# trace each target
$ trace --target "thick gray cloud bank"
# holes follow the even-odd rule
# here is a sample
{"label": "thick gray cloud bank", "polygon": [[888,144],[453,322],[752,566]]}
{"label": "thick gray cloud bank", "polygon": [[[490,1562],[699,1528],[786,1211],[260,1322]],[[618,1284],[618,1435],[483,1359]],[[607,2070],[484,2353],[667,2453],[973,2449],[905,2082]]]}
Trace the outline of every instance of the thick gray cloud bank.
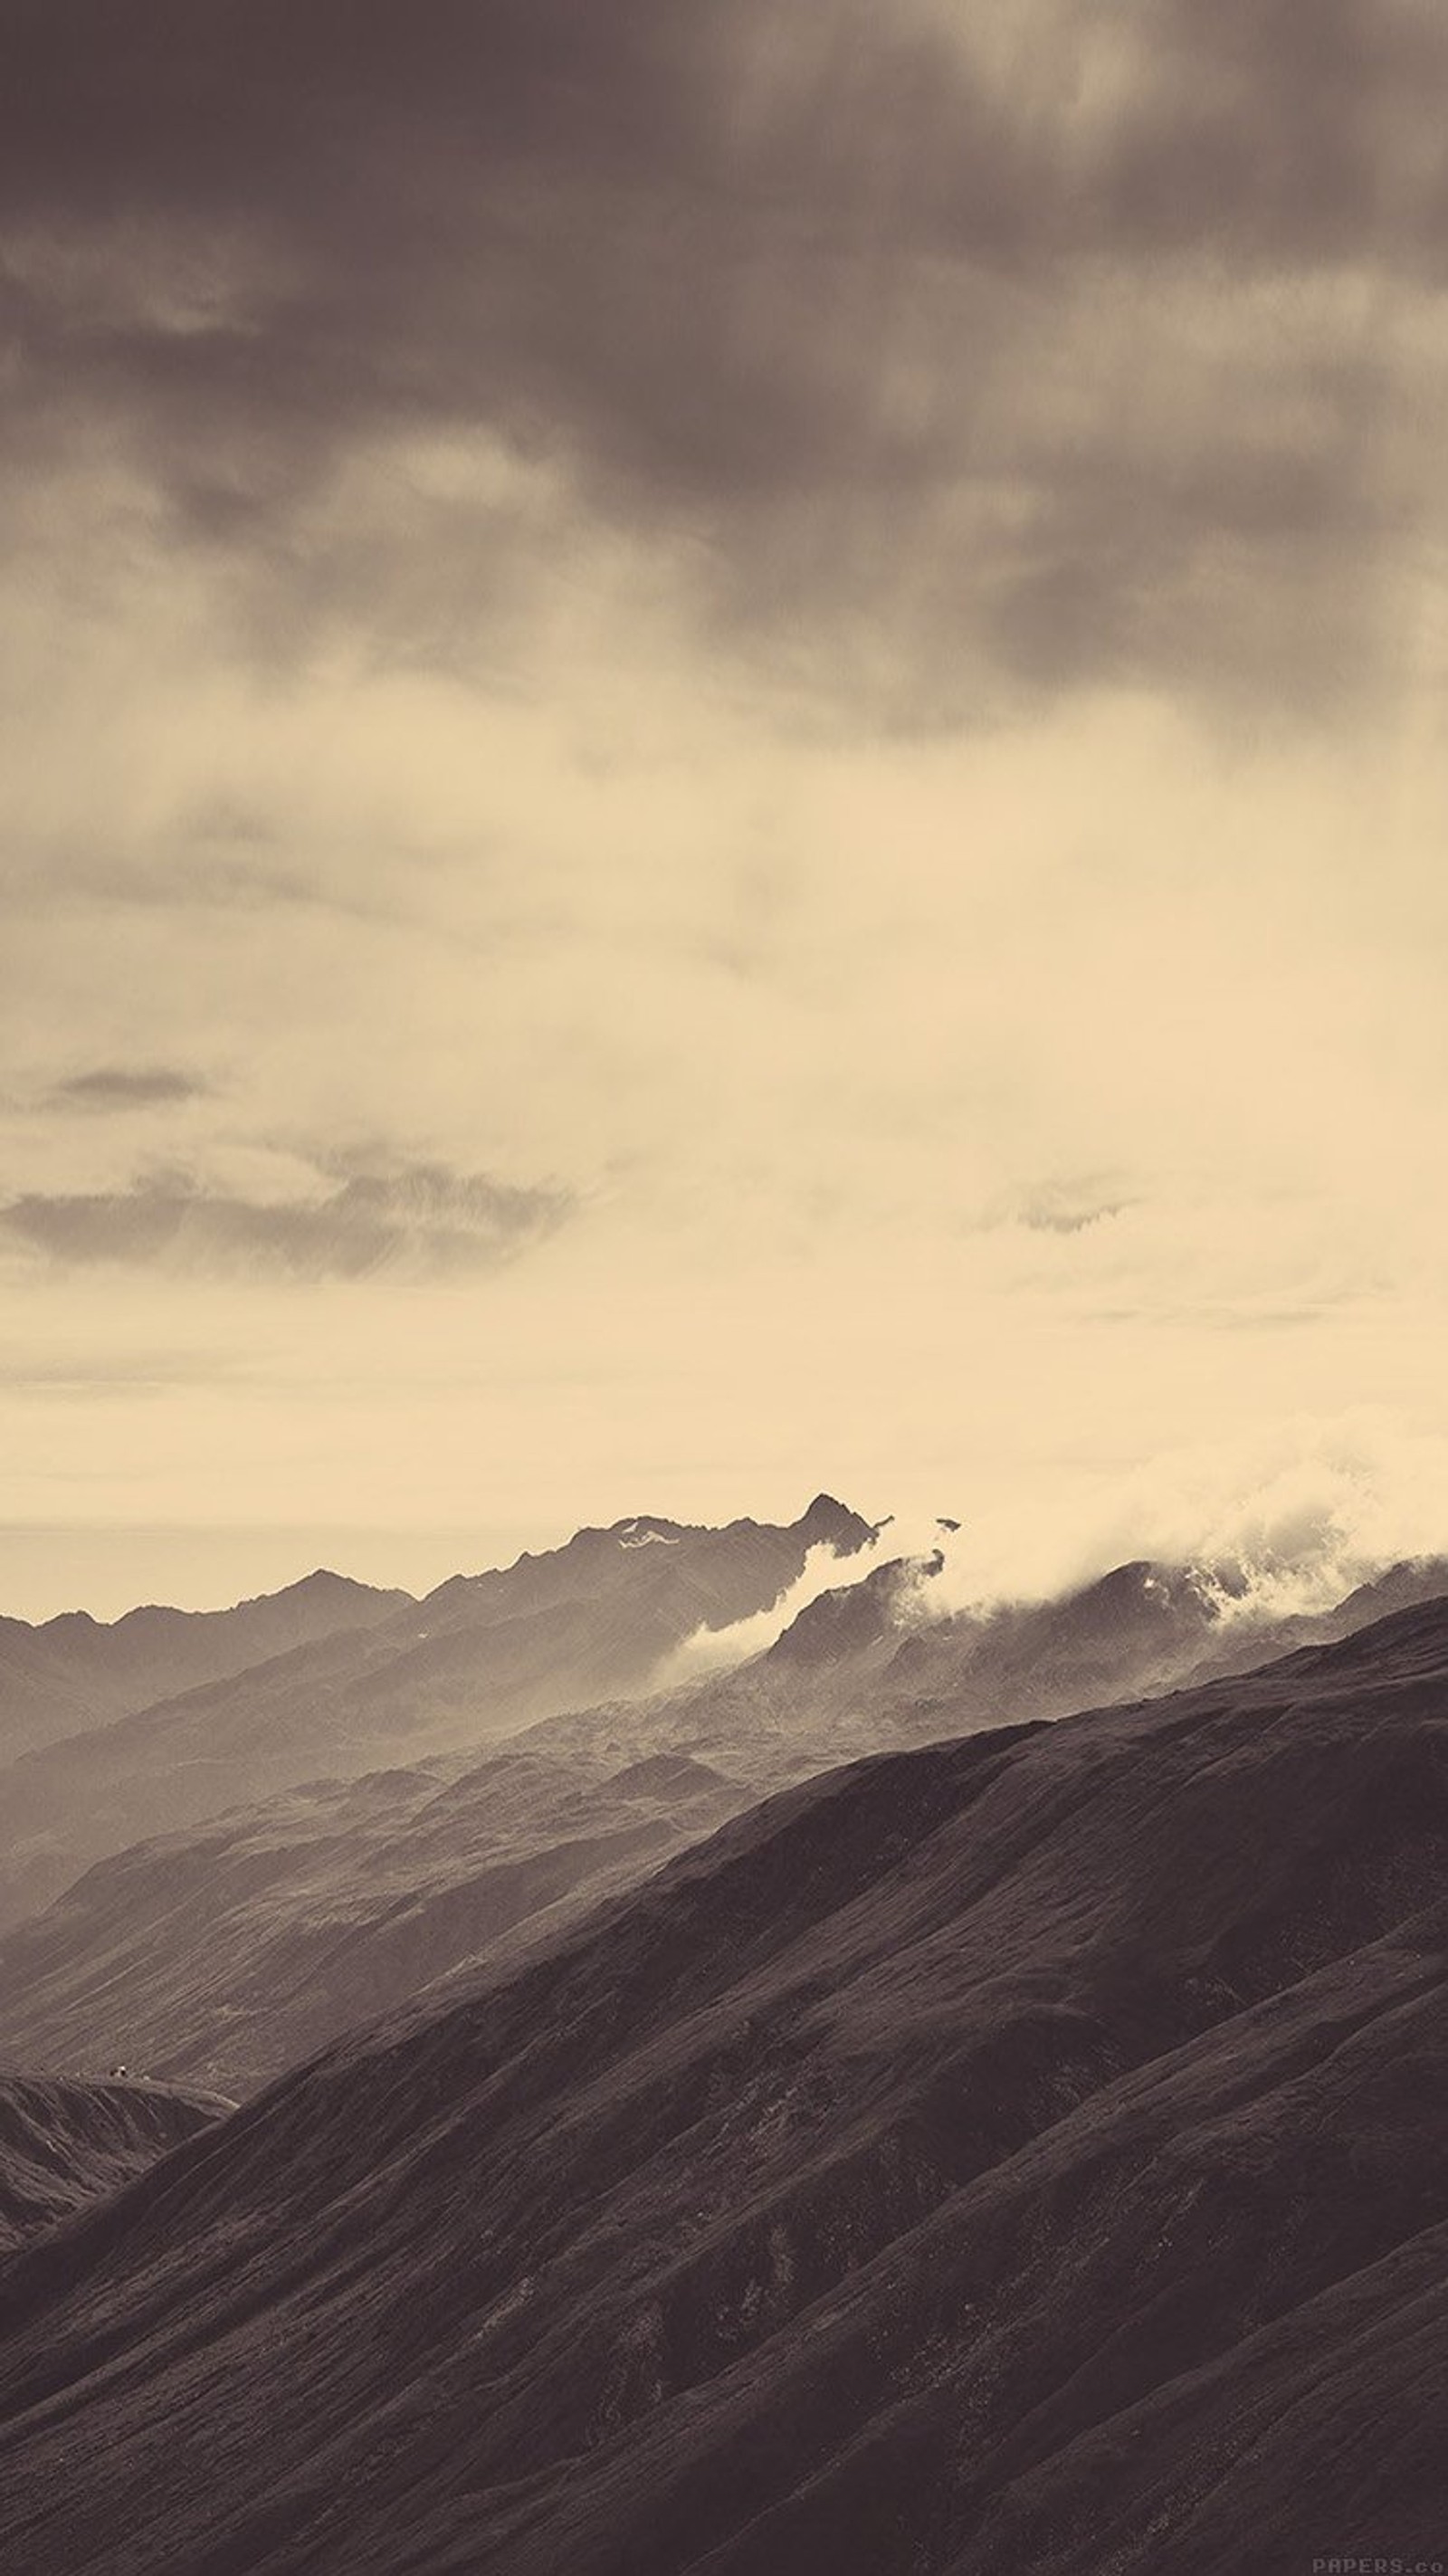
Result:
{"label": "thick gray cloud bank", "polygon": [[[1059,0],[975,13],[918,0],[883,11],[834,0],[792,17],[745,0],[424,0],[405,10],[303,0],[11,0],[0,141],[13,441],[24,454],[130,455],[176,544],[230,560],[247,576],[246,616],[269,653],[360,620],[391,650],[443,663],[506,643],[576,540],[575,513],[669,555],[704,625],[904,719],[932,720],[1089,682],[1143,683],[1301,714],[1371,695],[1390,678],[1404,595],[1435,488],[1436,362],[1422,316],[1442,281],[1448,213],[1441,107],[1448,81],[1448,18],[1434,0],[1142,0],[1107,11]],[[419,481],[408,458],[420,440],[491,443],[521,474]],[[394,467],[360,493],[348,465],[382,453]]]}
{"label": "thick gray cloud bank", "polygon": [[490,1267],[552,1228],[566,1212],[560,1197],[425,1165],[386,1175],[352,1175],[324,1197],[308,1202],[263,1202],[210,1190],[183,1175],[166,1175],[111,1192],[21,1196],[0,1210],[0,1235],[65,1267],[107,1263],[253,1278],[271,1275],[297,1280],[362,1279],[381,1272],[432,1273]]}

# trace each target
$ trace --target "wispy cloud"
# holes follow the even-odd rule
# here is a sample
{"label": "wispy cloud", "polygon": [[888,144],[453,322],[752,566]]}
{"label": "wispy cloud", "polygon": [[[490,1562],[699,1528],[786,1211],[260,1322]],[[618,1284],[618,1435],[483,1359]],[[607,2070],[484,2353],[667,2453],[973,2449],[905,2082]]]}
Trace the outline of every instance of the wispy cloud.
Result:
{"label": "wispy cloud", "polygon": [[244,1366],[230,1353],[214,1348],[180,1354],[156,1350],[119,1352],[93,1349],[62,1359],[22,1358],[0,1361],[0,1386],[9,1394],[52,1396],[75,1399],[85,1406],[107,1396],[140,1394],[159,1389],[192,1390],[227,1382],[244,1374]]}
{"label": "wispy cloud", "polygon": [[959,1532],[942,1532],[933,1541],[943,1560],[939,1573],[908,1596],[911,1613],[928,1618],[1005,1599],[1044,1598],[1136,1558],[1197,1567],[1230,1578],[1234,1596],[1222,1605],[1235,1617],[1323,1610],[1391,1562],[1448,1554],[1448,1439],[1365,1407],[1333,1418],[1302,1419],[1162,1452],[1130,1471],[1106,1469],[1008,1501],[983,1493]]}
{"label": "wispy cloud", "polygon": [[287,1203],[222,1194],[180,1173],[150,1178],[116,1191],[61,1195],[27,1194],[0,1208],[0,1235],[66,1269],[106,1263],[191,1272],[313,1280],[356,1280],[394,1271],[430,1273],[488,1267],[508,1258],[561,1223],[569,1204],[559,1192],[512,1187],[483,1176],[457,1174],[437,1165],[419,1164],[384,1173],[355,1173],[319,1199]]}
{"label": "wispy cloud", "polygon": [[49,1098],[51,1104],[100,1111],[121,1111],[178,1105],[210,1096],[213,1087],[204,1077],[175,1066],[96,1066],[57,1083]]}
{"label": "wispy cloud", "polygon": [[1018,1222],[1030,1231],[1071,1236],[1118,1215],[1136,1203],[1136,1195],[1119,1180],[1113,1182],[1103,1176],[1084,1176],[1077,1179],[1042,1182],[1022,1196],[1013,1212]]}

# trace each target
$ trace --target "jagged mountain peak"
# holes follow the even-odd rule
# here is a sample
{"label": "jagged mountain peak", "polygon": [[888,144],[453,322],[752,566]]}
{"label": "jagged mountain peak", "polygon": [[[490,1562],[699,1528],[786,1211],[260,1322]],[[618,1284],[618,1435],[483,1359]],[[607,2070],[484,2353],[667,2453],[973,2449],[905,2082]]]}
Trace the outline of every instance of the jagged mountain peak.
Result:
{"label": "jagged mountain peak", "polygon": [[874,1534],[875,1526],[828,1492],[822,1491],[814,1496],[797,1526],[808,1535],[812,1543],[834,1543],[852,1549],[864,1546]]}

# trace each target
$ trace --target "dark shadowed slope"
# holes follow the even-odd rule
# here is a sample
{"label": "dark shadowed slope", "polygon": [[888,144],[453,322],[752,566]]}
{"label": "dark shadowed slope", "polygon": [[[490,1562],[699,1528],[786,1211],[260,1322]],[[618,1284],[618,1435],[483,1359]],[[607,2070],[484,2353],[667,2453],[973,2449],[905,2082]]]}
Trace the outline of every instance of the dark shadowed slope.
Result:
{"label": "dark shadowed slope", "polygon": [[741,1520],[720,1531],[643,1518],[578,1533],[564,1548],[476,1578],[458,1578],[361,1633],[327,1637],[219,1682],[38,1750],[0,1775],[0,1923],[37,1910],[92,1861],[157,1831],[178,1828],[321,1776],[350,1776],[450,1748],[477,1748],[552,1712],[646,1690],[666,1658],[700,1627],[727,1626],[767,1608],[796,1581],[816,1545],[846,1555],[870,1539],[870,1525],[822,1495],[788,1528]]}
{"label": "dark shadowed slope", "polygon": [[0,2070],[0,2254],[4,2254],[98,2198],[114,2192],[230,2107],[214,2097],[119,2079],[86,2081]]}
{"label": "dark shadowed slope", "polygon": [[12,2266],[0,2286],[15,2325],[0,2358],[0,2549],[32,2576],[354,2575],[763,2576],[819,2567],[847,2576],[1264,2576],[1348,2547],[1431,2553],[1446,2502],[1438,2410],[1448,2358],[1448,2175],[1442,2158],[1448,1609],[1432,1607],[1255,1675],[1159,1702],[868,1761],[755,1810],[519,1971],[334,2051]]}
{"label": "dark shadowed slope", "polygon": [[163,1607],[140,1607],[114,1623],[100,1623],[83,1612],[69,1613],[38,1626],[0,1617],[0,1757],[8,1760],[61,1737],[70,1736],[184,1691],[233,1677],[246,1669],[320,1638],[372,1626],[413,1605],[410,1594],[399,1590],[381,1591],[323,1570],[283,1590],[219,1612],[194,1613]]}
{"label": "dark shadowed slope", "polygon": [[[919,1624],[908,1612],[919,1579],[896,1563],[815,1601],[770,1651],[737,1671],[668,1695],[569,1714],[533,1725],[481,1765],[414,1764],[344,1784],[317,1784],[117,1853],[0,1944],[0,2043],[32,2065],[92,2065],[120,2052],[153,2073],[248,2092],[429,1982],[559,1923],[634,1880],[756,1799],[860,1753],[917,1744],[945,1733],[1141,1694],[1227,1648],[1216,1591],[1184,1572],[1134,1563],[1061,1600]],[[1250,1631],[1259,1646],[1282,1632],[1257,1623]]]}

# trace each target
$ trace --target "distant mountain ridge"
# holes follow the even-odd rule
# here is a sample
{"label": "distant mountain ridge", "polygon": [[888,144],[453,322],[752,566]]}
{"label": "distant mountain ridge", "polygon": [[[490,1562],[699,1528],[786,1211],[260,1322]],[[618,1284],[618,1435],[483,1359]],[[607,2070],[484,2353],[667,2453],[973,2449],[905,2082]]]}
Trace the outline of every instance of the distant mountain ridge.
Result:
{"label": "distant mountain ridge", "polygon": [[851,2576],[1258,2576],[1345,2549],[1431,2559],[1448,2502],[1438,2411],[1448,2360],[1448,2177],[1433,2109],[1448,2073],[1448,1602],[1434,1601],[1256,1671],[1156,1699],[875,1757],[781,1794],[513,1967],[496,1966],[334,2048],[6,2269],[0,2373],[0,2531],[32,2576],[476,2576],[765,2576],[816,2567]]}
{"label": "distant mountain ridge", "polygon": [[1448,1595],[1448,1557],[1401,1561],[1321,1613],[1280,1615],[1241,1588],[1236,1595],[1208,1568],[1137,1559],[1048,1601],[1009,1602],[940,1614],[930,1598],[939,1559],[878,1565],[862,1582],[821,1593],[764,1659],[784,1689],[805,1687],[813,1665],[836,1698],[843,1678],[916,1733],[1001,1715],[1046,1713],[1179,1687],[1251,1668],[1303,1645],[1338,1641],[1393,1609]]}
{"label": "distant mountain ridge", "polygon": [[81,1611],[64,1613],[39,1625],[0,1617],[0,1753],[4,1759],[190,1689],[227,1678],[305,1643],[379,1622],[413,1603],[405,1590],[379,1590],[321,1569],[292,1585],[221,1611],[197,1612],[147,1605],[106,1624]]}
{"label": "distant mountain ridge", "polygon": [[[318,1777],[344,1777],[464,1746],[482,1752],[500,1736],[563,1709],[645,1691],[666,1659],[700,1629],[727,1627],[769,1608],[791,1588],[818,1546],[842,1555],[869,1544],[872,1525],[821,1494],[794,1525],[739,1520],[720,1530],[650,1519],[579,1531],[565,1546],[492,1573],[450,1579],[421,1601],[362,1593],[355,1615],[247,1666],[40,1746],[0,1774],[0,1924],[35,1910],[94,1860],[156,1830],[173,1830]],[[645,1524],[670,1542],[641,1548],[632,1543]]]}
{"label": "distant mountain ridge", "polygon": [[[114,1853],[0,1942],[0,2041],[37,2065],[92,2066],[117,2053],[157,2074],[246,2093],[384,2008],[486,1960],[512,1957],[764,1796],[852,1757],[1178,1687],[1217,1664],[1238,1670],[1281,1648],[1348,1628],[1385,1600],[1420,1596],[1448,1567],[1400,1568],[1318,1620],[1237,1624],[1220,1616],[1220,1589],[1198,1574],[1136,1561],[1056,1601],[924,1619],[930,1574],[897,1559],[813,1600],[772,1648],[736,1669],[667,1693],[568,1709],[513,1732],[473,1762],[458,1753],[405,1762],[361,1779],[310,1783]],[[547,1563],[542,1580],[557,1593],[562,1558],[582,1563],[644,1523],[581,1536]],[[482,1578],[484,1598],[502,1606],[501,1578]]]}

